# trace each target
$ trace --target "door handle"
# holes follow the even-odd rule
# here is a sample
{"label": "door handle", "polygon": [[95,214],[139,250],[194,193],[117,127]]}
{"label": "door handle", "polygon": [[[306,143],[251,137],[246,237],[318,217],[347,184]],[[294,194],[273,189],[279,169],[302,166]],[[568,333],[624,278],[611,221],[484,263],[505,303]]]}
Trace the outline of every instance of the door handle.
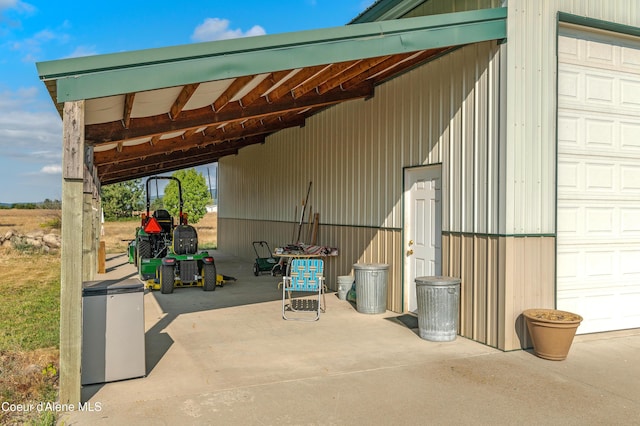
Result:
{"label": "door handle", "polygon": [[414,242],[413,240],[409,240],[408,245],[411,246],[415,243]]}
{"label": "door handle", "polygon": [[411,249],[410,249],[406,251],[407,255],[408,256],[413,255],[414,251]]}

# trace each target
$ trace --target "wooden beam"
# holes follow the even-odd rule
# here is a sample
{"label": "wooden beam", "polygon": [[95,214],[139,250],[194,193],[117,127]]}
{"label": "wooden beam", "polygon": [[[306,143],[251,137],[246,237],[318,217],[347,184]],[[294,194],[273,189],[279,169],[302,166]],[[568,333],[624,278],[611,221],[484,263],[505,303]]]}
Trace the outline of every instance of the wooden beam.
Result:
{"label": "wooden beam", "polygon": [[129,93],[125,95],[125,101],[123,115],[123,125],[125,128],[129,128],[130,124],[131,116],[132,109],[135,97],[135,93]]}
{"label": "wooden beam", "polygon": [[259,84],[247,94],[241,98],[240,103],[242,107],[246,107],[252,104],[271,88],[273,87],[285,77],[291,73],[288,69],[287,71],[283,71],[277,72],[272,73],[268,76]]}
{"label": "wooden beam", "polygon": [[294,98],[299,98],[306,94],[335,75],[339,74],[353,65],[355,61],[350,61],[334,64],[333,64],[323,70],[297,87],[292,90],[292,94]]}
{"label": "wooden beam", "polygon": [[267,96],[270,102],[276,102],[287,94],[290,94],[293,89],[327,67],[327,65],[319,65],[302,69],[290,78],[285,81],[282,85],[270,92]]}
{"label": "wooden beam", "polygon": [[385,57],[380,57],[367,60],[358,61],[346,70],[343,72],[333,76],[317,87],[317,94],[323,94],[341,85],[341,83],[357,76],[389,58],[389,56]]}
{"label": "wooden beam", "polygon": [[59,403],[77,405],[81,399],[82,313],[82,268],[77,265],[82,264],[83,250],[83,208],[84,152],[84,101],[64,103],[63,120],[62,229],[60,309],[60,376]]}
{"label": "wooden beam", "polygon": [[250,82],[253,80],[254,76],[243,76],[235,79],[230,85],[223,93],[220,97],[213,102],[212,107],[215,112],[220,112],[224,107],[228,105],[232,98]]}
{"label": "wooden beam", "polygon": [[102,165],[111,164],[126,161],[130,161],[159,153],[168,154],[179,151],[199,147],[204,147],[219,142],[253,136],[265,133],[271,133],[286,127],[293,127],[303,125],[305,120],[304,116],[293,116],[282,122],[274,120],[265,121],[264,124],[252,126],[245,128],[238,126],[229,125],[230,128],[208,130],[204,133],[200,132],[194,133],[188,138],[182,139],[181,136],[169,139],[160,140],[151,148],[145,144],[124,147],[122,151],[112,150],[104,151],[95,153],[95,160],[97,164]]}
{"label": "wooden beam", "polygon": [[199,83],[184,85],[182,89],[170,110],[170,119],[175,119],[182,111],[184,107],[193,95],[198,87],[199,87]]}
{"label": "wooden beam", "polygon": [[339,102],[373,96],[373,84],[364,84],[350,91],[334,90],[320,96],[312,94],[298,99],[284,98],[270,104],[264,98],[257,101],[247,108],[243,108],[236,102],[228,106],[224,111],[216,113],[207,107],[184,112],[173,121],[169,120],[166,114],[144,118],[132,118],[130,129],[123,129],[119,122],[115,122],[86,126],[86,140],[95,144],[136,139],[191,129],[195,129],[235,121],[241,121],[251,118],[261,118],[276,114],[313,107],[330,105]]}
{"label": "wooden beam", "polygon": [[141,162],[131,162],[123,164],[113,165],[108,165],[100,168],[100,177],[103,184],[111,184],[160,173],[170,172],[175,170],[207,164],[217,161],[224,156],[237,154],[238,150],[249,145],[264,143],[264,137],[259,136],[236,141],[227,141],[220,144],[224,149],[219,148],[213,149],[209,147],[198,150],[197,148],[183,153],[176,153],[169,156],[161,155],[148,158]]}

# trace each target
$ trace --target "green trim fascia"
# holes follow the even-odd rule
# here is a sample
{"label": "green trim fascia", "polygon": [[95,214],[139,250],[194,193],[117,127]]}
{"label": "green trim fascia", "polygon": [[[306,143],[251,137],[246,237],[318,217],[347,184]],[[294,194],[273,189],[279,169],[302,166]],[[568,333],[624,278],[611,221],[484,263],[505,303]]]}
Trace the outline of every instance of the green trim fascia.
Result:
{"label": "green trim fascia", "polygon": [[400,18],[427,0],[379,0],[351,21],[349,24],[357,24],[361,23],[396,19]]}
{"label": "green trim fascia", "polygon": [[[320,226],[340,227],[345,228],[368,229],[388,231],[402,232],[402,228],[386,227],[379,226],[357,225],[341,224],[323,223],[319,223]],[[239,218],[219,217],[219,219],[242,221],[262,222],[277,223],[284,223],[289,224],[298,222],[282,220],[258,219]]]}
{"label": "green trim fascia", "polygon": [[340,62],[499,39],[506,37],[506,8],[497,8],[346,26],[334,28],[229,40],[189,45],[42,62],[36,64],[40,78],[44,80],[57,80],[57,103],[117,95],[204,82]]}
{"label": "green trim fascia", "polygon": [[538,238],[542,237],[549,238],[555,238],[558,236],[553,233],[531,233],[513,234],[491,233],[477,233],[471,232],[449,231],[444,231],[443,229],[442,234],[453,235],[471,236],[486,237],[495,237],[518,238],[525,238],[529,237],[534,238]]}
{"label": "green trim fascia", "polygon": [[560,22],[577,25],[613,32],[640,37],[640,28],[638,27],[622,24],[620,24],[608,21],[580,16],[564,12],[558,12],[558,19]]}

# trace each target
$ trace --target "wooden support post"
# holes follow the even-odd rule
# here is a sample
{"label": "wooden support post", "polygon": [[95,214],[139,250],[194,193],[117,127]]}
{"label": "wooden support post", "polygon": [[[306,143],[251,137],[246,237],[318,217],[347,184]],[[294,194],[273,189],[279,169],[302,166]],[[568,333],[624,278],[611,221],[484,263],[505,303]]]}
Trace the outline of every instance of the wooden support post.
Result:
{"label": "wooden support post", "polygon": [[97,273],[102,274],[106,273],[106,245],[105,241],[100,241],[99,245],[98,256],[98,268]]}
{"label": "wooden support post", "polygon": [[77,266],[82,265],[83,249],[83,189],[84,167],[84,100],[64,103],[63,123],[62,229],[60,309],[60,375],[59,400],[61,404],[78,404],[81,400],[82,312],[82,269]]}
{"label": "wooden support post", "polygon": [[92,194],[90,193],[84,192],[83,197],[83,210],[82,243],[83,252],[82,273],[82,277],[83,281],[90,281],[94,279],[95,274],[96,256],[94,256],[93,238],[92,231],[93,227]]}

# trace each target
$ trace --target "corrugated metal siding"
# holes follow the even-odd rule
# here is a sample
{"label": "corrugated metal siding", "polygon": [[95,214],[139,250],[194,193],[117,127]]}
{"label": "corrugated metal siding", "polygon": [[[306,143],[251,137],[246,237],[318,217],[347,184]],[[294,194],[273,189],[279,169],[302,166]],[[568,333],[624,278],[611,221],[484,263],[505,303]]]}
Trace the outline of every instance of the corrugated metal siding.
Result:
{"label": "corrugated metal siding", "polygon": [[474,10],[501,7],[505,0],[428,0],[417,7],[402,17],[410,17],[425,16],[439,14]]}
{"label": "corrugated metal siding", "polygon": [[628,25],[640,26],[640,3],[635,0],[602,1],[598,0],[508,0],[508,7],[506,55],[507,67],[506,131],[505,148],[506,172],[503,189],[504,199],[509,201],[504,205],[505,219],[501,234],[555,233],[555,198],[556,66],[557,11]]}
{"label": "corrugated metal siding", "polygon": [[550,237],[512,237],[463,234],[457,233],[443,233],[443,274],[461,278],[461,299],[459,329],[461,335],[486,344],[506,350],[530,347],[526,328],[520,314],[525,309],[532,307],[552,307],[554,298],[555,254],[555,239]]}
{"label": "corrugated metal siding", "polygon": [[[337,277],[343,275],[353,275],[353,264],[358,263],[386,263],[390,265],[389,272],[389,283],[396,283],[401,282],[402,273],[401,244],[402,236],[400,230],[388,230],[363,227],[333,226],[323,225],[319,227],[319,237],[325,245],[340,248],[339,257],[325,257],[325,273],[327,286],[331,290],[337,291]],[[253,220],[220,218],[218,224],[218,229],[224,229],[223,233],[219,232],[218,245],[225,248],[225,252],[231,252],[227,247],[235,247],[234,255],[247,259],[247,269],[251,265],[256,255],[251,242],[263,240],[268,242],[272,250],[276,247],[288,244],[297,224],[282,222],[274,222]],[[402,292],[390,284],[387,289],[388,309],[398,312],[402,311]],[[302,231],[306,234],[308,228],[304,227]]]}
{"label": "corrugated metal siding", "polygon": [[[439,163],[443,164],[443,231],[495,234],[498,230],[498,110],[500,68],[497,42],[486,42],[461,48],[376,88],[375,98],[365,101],[353,101],[327,109],[308,120],[304,128],[285,130],[270,137],[266,144],[243,148],[237,156],[222,158],[219,168],[219,245],[224,250],[237,255],[246,255],[252,240],[264,239],[290,243],[292,222],[298,222],[295,210],[305,196],[309,181],[313,182],[309,204],[314,213],[319,212],[322,226],[346,227],[336,244],[343,252],[345,247],[365,248],[358,258],[374,262],[394,263],[390,277],[390,309],[402,310],[401,233],[403,222],[403,167]],[[263,229],[250,226],[242,228],[243,236],[233,235],[236,227],[225,228],[224,219],[254,220],[273,224],[284,223],[284,235],[262,238],[257,236]],[[390,232],[398,238],[389,247],[369,248],[369,242],[360,229],[371,229],[373,233]],[[319,244],[332,245],[321,236]],[[344,257],[352,263],[354,255]]]}
{"label": "corrugated metal siding", "polygon": [[378,87],[374,98],[367,101],[354,101],[330,108],[308,120],[305,128],[285,130],[270,137],[266,144],[244,148],[237,156],[223,158],[220,162],[220,217],[282,221],[293,221],[295,207],[304,198],[309,181],[313,182],[310,200],[314,212],[320,212],[321,223],[401,229],[402,225],[402,167],[443,162],[445,197],[443,229],[464,232],[497,232],[497,200],[493,195],[497,186],[496,160],[497,156],[496,104],[498,95],[497,48],[494,41],[465,47]]}

